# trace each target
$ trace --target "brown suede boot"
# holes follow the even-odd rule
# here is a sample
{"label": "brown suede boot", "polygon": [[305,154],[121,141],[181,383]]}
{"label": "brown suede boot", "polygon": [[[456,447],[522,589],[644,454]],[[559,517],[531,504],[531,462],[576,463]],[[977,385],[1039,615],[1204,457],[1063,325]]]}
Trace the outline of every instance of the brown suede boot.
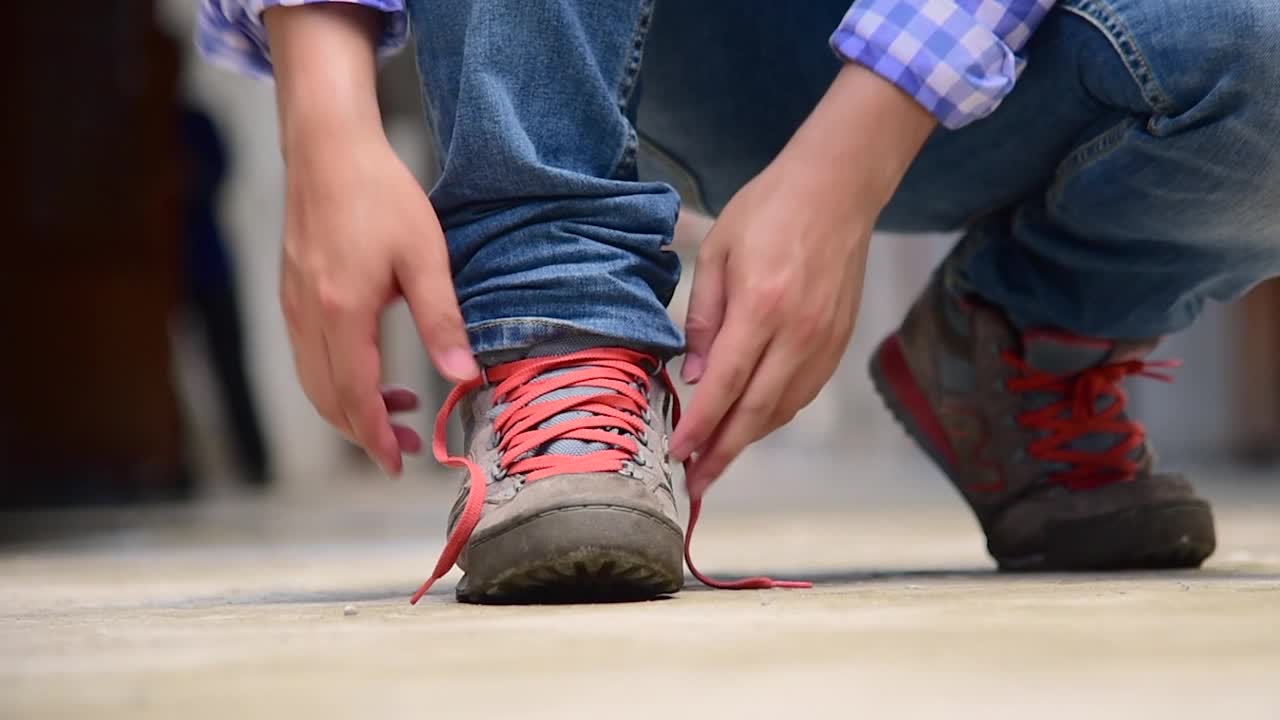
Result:
{"label": "brown suede boot", "polygon": [[943,288],[941,272],[911,310],[899,331],[885,340],[873,357],[870,375],[890,410],[969,502],[986,534],[990,553],[1004,570],[1068,570],[1196,567],[1215,550],[1215,535],[1211,510],[1181,475],[1153,472],[1153,457],[1141,425],[1127,418],[1122,382],[1130,375],[1166,378],[1155,371],[1166,364],[1143,362],[1157,341],[1123,342],[1082,338],[1051,331],[1017,332],[1000,310]]}

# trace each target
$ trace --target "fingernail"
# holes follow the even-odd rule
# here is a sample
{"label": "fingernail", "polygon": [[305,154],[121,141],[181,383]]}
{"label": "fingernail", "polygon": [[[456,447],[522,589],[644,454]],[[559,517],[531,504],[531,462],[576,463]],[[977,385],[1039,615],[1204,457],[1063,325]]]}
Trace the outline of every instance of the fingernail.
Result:
{"label": "fingernail", "polygon": [[407,427],[399,425],[393,425],[392,428],[399,446],[399,452],[403,454],[417,454],[421,452],[422,448],[422,442],[420,437],[417,432]]}
{"label": "fingernail", "polygon": [[382,395],[399,395],[407,397],[417,398],[416,392],[411,388],[405,385],[395,384],[384,384],[381,389]]}
{"label": "fingernail", "polygon": [[703,372],[705,363],[701,355],[691,353],[686,356],[683,362],[681,370],[681,377],[684,382],[691,384],[696,383],[700,378]]}
{"label": "fingernail", "polygon": [[389,387],[382,390],[383,401],[389,412],[393,413],[408,412],[416,409],[418,405],[418,397],[412,390],[401,387]]}
{"label": "fingernail", "polygon": [[470,351],[462,348],[451,348],[443,353],[441,357],[442,370],[451,380],[459,382],[471,380],[479,374],[479,367]]}

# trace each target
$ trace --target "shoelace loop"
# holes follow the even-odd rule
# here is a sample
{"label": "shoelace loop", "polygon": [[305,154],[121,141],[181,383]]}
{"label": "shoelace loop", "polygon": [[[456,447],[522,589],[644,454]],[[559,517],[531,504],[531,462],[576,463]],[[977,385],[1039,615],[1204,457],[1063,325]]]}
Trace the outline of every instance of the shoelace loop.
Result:
{"label": "shoelace loop", "polygon": [[[468,471],[468,496],[429,579],[410,598],[413,605],[455,564],[480,519],[486,495],[487,478],[485,472],[468,458],[447,453],[447,421],[462,398],[485,383],[494,384],[494,404],[508,404],[494,420],[494,429],[499,438],[500,468],[508,473],[523,475],[526,482],[564,473],[617,472],[638,453],[636,439],[646,432],[649,409],[647,395],[651,378],[645,367],[660,368],[661,364],[651,355],[620,348],[596,348],[563,355],[531,358],[489,368],[481,378],[454,386],[436,417],[432,447],[435,459],[445,466],[464,468]],[[810,588],[812,583],[753,577],[730,581],[717,581],[698,571],[691,559],[692,534],[701,512],[702,491],[690,495],[690,515],[685,535],[684,556],[692,576],[707,586],[721,589]],[[605,444],[605,448],[577,456],[530,453],[559,438]],[[657,374],[673,401],[673,422],[678,424],[680,415],[679,397],[664,367]],[[551,392],[571,388],[600,388],[599,392],[578,394],[554,400],[536,401]],[[586,412],[586,416],[563,420],[548,427],[541,427],[547,420],[569,411]]]}
{"label": "shoelace loop", "polygon": [[[1007,382],[1008,390],[1017,393],[1044,392],[1061,396],[1060,400],[1041,408],[1020,414],[1016,420],[1024,427],[1041,431],[1045,434],[1028,445],[1027,452],[1039,460],[1067,464],[1069,468],[1050,476],[1050,480],[1072,489],[1083,490],[1132,479],[1138,467],[1129,454],[1145,442],[1146,432],[1141,424],[1123,417],[1128,397],[1121,384],[1127,377],[1138,376],[1173,383],[1173,376],[1157,370],[1181,367],[1179,360],[1149,362],[1129,360],[1104,364],[1070,375],[1058,375],[1037,370],[1015,354],[1007,350],[1002,353],[1002,360],[1020,373]],[[1070,447],[1074,441],[1091,434],[1114,434],[1122,439],[1104,451],[1088,451]],[[1110,399],[1100,410],[1099,400]]]}

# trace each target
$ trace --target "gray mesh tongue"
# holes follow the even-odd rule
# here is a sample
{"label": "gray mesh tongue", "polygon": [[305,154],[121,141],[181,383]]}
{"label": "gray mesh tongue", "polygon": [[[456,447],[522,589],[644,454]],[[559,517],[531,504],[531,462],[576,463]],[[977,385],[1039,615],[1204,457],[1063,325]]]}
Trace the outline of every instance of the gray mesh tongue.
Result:
{"label": "gray mesh tongue", "polygon": [[[1029,333],[1023,338],[1024,362],[1036,369],[1050,374],[1066,376],[1074,375],[1107,362],[1114,348],[1111,342],[1075,338],[1063,336]],[[1103,453],[1123,440],[1123,436],[1111,433],[1091,433],[1078,438],[1067,446],[1073,449],[1089,453]],[[1026,395],[1027,406],[1031,409],[1041,408],[1063,399],[1072,400],[1059,395],[1043,391]],[[1102,412],[1113,403],[1114,399],[1108,396],[1100,396],[1095,401],[1094,412]],[[1135,460],[1142,452],[1139,447],[1132,454]]]}
{"label": "gray mesh tongue", "polygon": [[1101,364],[1106,361],[1114,346],[1110,342],[1028,333],[1024,338],[1024,360],[1034,368],[1055,375],[1071,375]]}
{"label": "gray mesh tongue", "polygon": [[[599,338],[589,335],[572,335],[554,339],[537,345],[521,353],[522,357],[538,357],[564,354],[602,345]],[[591,442],[572,439],[559,439],[549,442],[528,455],[555,455],[580,456],[607,449],[609,445],[598,442]],[[551,391],[533,400],[533,405],[567,398],[601,394],[618,394],[611,389],[591,386],[575,386]],[[545,429],[570,420],[589,417],[591,413],[579,410],[572,410],[554,415],[539,425],[538,429]],[[539,382],[577,369],[582,366],[572,366],[549,371],[538,376],[532,382]],[[506,403],[492,407],[487,416],[491,423],[506,407]]]}

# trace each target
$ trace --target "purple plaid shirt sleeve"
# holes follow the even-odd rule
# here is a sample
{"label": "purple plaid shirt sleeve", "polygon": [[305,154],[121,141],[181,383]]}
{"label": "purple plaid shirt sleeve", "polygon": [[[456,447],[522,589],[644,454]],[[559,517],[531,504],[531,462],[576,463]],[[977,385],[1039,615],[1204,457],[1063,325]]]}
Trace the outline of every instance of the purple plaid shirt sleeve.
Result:
{"label": "purple plaid shirt sleeve", "polygon": [[832,48],[845,59],[866,66],[913,97],[946,127],[956,129],[990,114],[1012,89],[1025,61],[1017,55],[1057,0],[860,0],[853,5],[831,38]]}
{"label": "purple plaid shirt sleeve", "polygon": [[379,57],[385,56],[398,50],[405,42],[408,30],[404,0],[199,0],[196,27],[196,45],[202,56],[210,62],[236,72],[267,78],[271,76],[272,70],[266,32],[261,16],[264,10],[277,6],[293,6],[319,2],[350,2],[385,12],[384,27],[378,45]]}

